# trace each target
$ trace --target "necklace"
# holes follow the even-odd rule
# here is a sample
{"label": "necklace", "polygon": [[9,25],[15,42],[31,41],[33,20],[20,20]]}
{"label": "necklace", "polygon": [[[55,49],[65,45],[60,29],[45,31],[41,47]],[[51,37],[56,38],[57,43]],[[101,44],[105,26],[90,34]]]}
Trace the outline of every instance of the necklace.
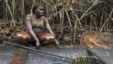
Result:
{"label": "necklace", "polygon": [[34,14],[34,20],[39,21],[37,22],[41,21],[41,17],[39,18],[37,18]]}

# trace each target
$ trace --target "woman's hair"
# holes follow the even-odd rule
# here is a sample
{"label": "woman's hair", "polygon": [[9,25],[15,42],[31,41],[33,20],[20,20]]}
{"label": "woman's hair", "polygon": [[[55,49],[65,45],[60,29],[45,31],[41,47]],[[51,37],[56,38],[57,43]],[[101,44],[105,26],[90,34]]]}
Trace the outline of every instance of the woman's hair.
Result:
{"label": "woman's hair", "polygon": [[43,3],[39,2],[38,2],[34,4],[32,10],[33,15],[34,14],[36,9],[40,6],[43,6]]}

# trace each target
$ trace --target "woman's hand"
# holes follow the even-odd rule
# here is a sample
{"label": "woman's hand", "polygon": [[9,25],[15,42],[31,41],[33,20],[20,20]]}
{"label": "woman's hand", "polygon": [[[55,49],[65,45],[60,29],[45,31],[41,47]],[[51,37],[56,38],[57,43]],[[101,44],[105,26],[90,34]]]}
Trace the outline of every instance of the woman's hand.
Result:
{"label": "woman's hand", "polygon": [[39,42],[37,40],[36,42],[36,49],[40,49],[41,46]]}
{"label": "woman's hand", "polygon": [[62,47],[59,42],[55,39],[55,44],[58,49],[62,48]]}

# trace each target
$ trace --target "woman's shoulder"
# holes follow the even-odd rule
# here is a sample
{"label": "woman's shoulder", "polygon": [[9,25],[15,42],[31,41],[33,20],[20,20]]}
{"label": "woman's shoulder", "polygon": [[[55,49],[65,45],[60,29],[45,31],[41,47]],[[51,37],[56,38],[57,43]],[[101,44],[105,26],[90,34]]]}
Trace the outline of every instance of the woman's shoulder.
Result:
{"label": "woman's shoulder", "polygon": [[40,17],[43,19],[41,20],[47,21],[45,20],[49,20],[44,16]]}
{"label": "woman's shoulder", "polygon": [[26,19],[34,20],[33,19],[33,14],[31,13],[26,15]]}
{"label": "woman's shoulder", "polygon": [[27,14],[26,17],[32,17],[33,14],[31,13],[29,14]]}

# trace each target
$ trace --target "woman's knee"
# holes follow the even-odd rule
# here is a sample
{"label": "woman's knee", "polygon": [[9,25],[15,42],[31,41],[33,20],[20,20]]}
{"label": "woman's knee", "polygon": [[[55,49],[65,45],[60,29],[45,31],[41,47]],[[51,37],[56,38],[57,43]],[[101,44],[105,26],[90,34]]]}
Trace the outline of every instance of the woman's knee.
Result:
{"label": "woman's knee", "polygon": [[44,38],[47,40],[55,40],[55,37],[53,36],[49,36]]}
{"label": "woman's knee", "polygon": [[31,35],[30,37],[29,33],[25,32],[20,32],[16,34],[16,36],[22,38],[26,40],[29,39],[31,39]]}

